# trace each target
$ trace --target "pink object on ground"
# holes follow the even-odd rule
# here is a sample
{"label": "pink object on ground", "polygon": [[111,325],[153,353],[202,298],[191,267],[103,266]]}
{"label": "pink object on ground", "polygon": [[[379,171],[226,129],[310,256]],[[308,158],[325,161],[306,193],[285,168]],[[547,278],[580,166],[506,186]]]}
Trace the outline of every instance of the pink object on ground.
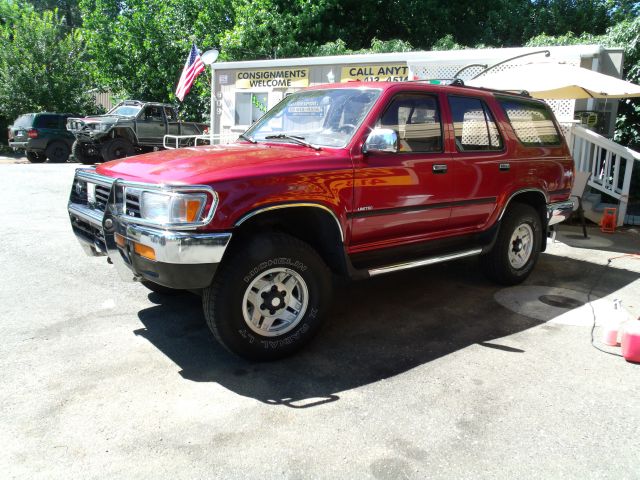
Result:
{"label": "pink object on ground", "polygon": [[624,328],[622,335],[621,345],[622,347],[622,356],[629,362],[640,363],[640,321],[635,321],[631,322],[627,322]]}
{"label": "pink object on ground", "polygon": [[603,327],[602,337],[602,341],[605,345],[616,346],[618,345],[618,332],[619,324],[616,322],[611,322]]}

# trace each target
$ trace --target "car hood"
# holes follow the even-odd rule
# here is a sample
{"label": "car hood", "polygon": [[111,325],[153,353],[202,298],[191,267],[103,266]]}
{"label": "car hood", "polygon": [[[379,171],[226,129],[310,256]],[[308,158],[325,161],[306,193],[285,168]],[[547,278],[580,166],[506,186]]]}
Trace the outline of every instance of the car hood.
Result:
{"label": "car hood", "polygon": [[301,145],[289,144],[253,144],[241,142],[227,145],[205,146],[169,150],[130,157],[99,165],[96,170],[98,174],[129,180],[162,184],[207,184],[234,179],[329,169],[336,167],[335,160],[346,156],[343,149],[328,149],[316,150]]}
{"label": "car hood", "polygon": [[124,117],[108,115],[94,115],[96,116],[91,116],[79,118],[75,118],[72,120],[80,120],[86,123],[116,123],[119,119],[126,118],[130,117]]}

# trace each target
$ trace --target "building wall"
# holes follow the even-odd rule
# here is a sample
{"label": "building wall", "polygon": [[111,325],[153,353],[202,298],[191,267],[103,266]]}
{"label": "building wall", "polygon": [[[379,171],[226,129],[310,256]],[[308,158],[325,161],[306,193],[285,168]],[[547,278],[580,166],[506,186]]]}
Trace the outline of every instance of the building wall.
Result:
{"label": "building wall", "polygon": [[[501,49],[469,50],[453,52],[413,52],[405,54],[385,54],[351,57],[346,56],[264,61],[234,62],[231,69],[223,63],[216,65],[216,94],[217,100],[215,133],[221,134],[221,143],[232,142],[255,121],[261,111],[272,108],[286,95],[308,86],[330,83],[330,76],[336,83],[352,77],[351,73],[359,73],[358,79],[374,79],[384,66],[392,80],[428,78],[451,78],[461,69],[470,64],[492,65],[522,53],[536,52],[543,49]],[[553,47],[550,59],[541,54],[530,55],[497,67],[498,72],[521,64],[539,61],[561,61],[621,77],[622,53],[618,50],[603,50],[596,46]],[[554,100],[548,101],[560,122],[568,123],[574,121],[574,111],[598,112],[599,123],[598,131],[606,135],[612,133],[618,101]],[[289,86],[250,86],[247,81],[239,81],[238,75],[246,76],[265,71],[285,76],[296,70],[306,70],[305,79],[292,78]],[[470,79],[485,67],[476,66],[467,69],[459,76],[463,79]],[[391,67],[399,68],[394,76]]]}

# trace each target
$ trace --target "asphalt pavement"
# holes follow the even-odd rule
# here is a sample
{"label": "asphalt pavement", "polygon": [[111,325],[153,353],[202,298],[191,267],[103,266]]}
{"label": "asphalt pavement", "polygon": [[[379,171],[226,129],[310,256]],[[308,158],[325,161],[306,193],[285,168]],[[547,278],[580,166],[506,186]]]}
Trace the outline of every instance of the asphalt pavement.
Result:
{"label": "asphalt pavement", "polygon": [[[278,362],[257,364],[237,359],[216,344],[204,321],[198,296],[187,294],[169,299],[147,291],[142,285],[123,283],[105,259],[86,257],[71,232],[65,208],[75,164],[19,164],[0,161],[1,278],[0,321],[0,470],[3,478],[247,478],[251,479],[362,478],[389,479],[640,478],[640,367],[618,357],[619,349],[609,347],[593,348],[589,337],[595,313],[598,324],[611,314],[612,299],[619,298],[631,315],[640,316],[640,259],[623,255],[640,250],[640,236],[632,231],[610,237],[591,228],[589,240],[581,239],[578,229],[564,227],[524,286],[506,289],[484,279],[474,258],[338,285],[332,311],[318,337],[300,354]],[[598,300],[595,309],[583,303]]]}

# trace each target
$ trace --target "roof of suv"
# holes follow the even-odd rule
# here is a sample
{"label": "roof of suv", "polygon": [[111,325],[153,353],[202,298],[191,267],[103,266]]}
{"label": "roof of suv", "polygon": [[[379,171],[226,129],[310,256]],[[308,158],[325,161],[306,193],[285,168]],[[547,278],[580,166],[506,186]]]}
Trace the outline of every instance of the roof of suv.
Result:
{"label": "roof of suv", "polygon": [[518,98],[536,101],[542,101],[531,97],[526,91],[518,92],[490,89],[482,87],[468,86],[462,83],[450,84],[441,84],[429,83],[433,81],[442,81],[450,79],[429,79],[425,80],[420,80],[397,82],[372,82],[356,80],[342,83],[325,84],[317,85],[307,88],[310,90],[332,88],[372,88],[384,90],[395,89],[399,87],[411,88],[418,87],[434,91],[444,90],[458,93],[462,93],[466,91],[481,92],[487,94],[496,94],[513,96]]}

